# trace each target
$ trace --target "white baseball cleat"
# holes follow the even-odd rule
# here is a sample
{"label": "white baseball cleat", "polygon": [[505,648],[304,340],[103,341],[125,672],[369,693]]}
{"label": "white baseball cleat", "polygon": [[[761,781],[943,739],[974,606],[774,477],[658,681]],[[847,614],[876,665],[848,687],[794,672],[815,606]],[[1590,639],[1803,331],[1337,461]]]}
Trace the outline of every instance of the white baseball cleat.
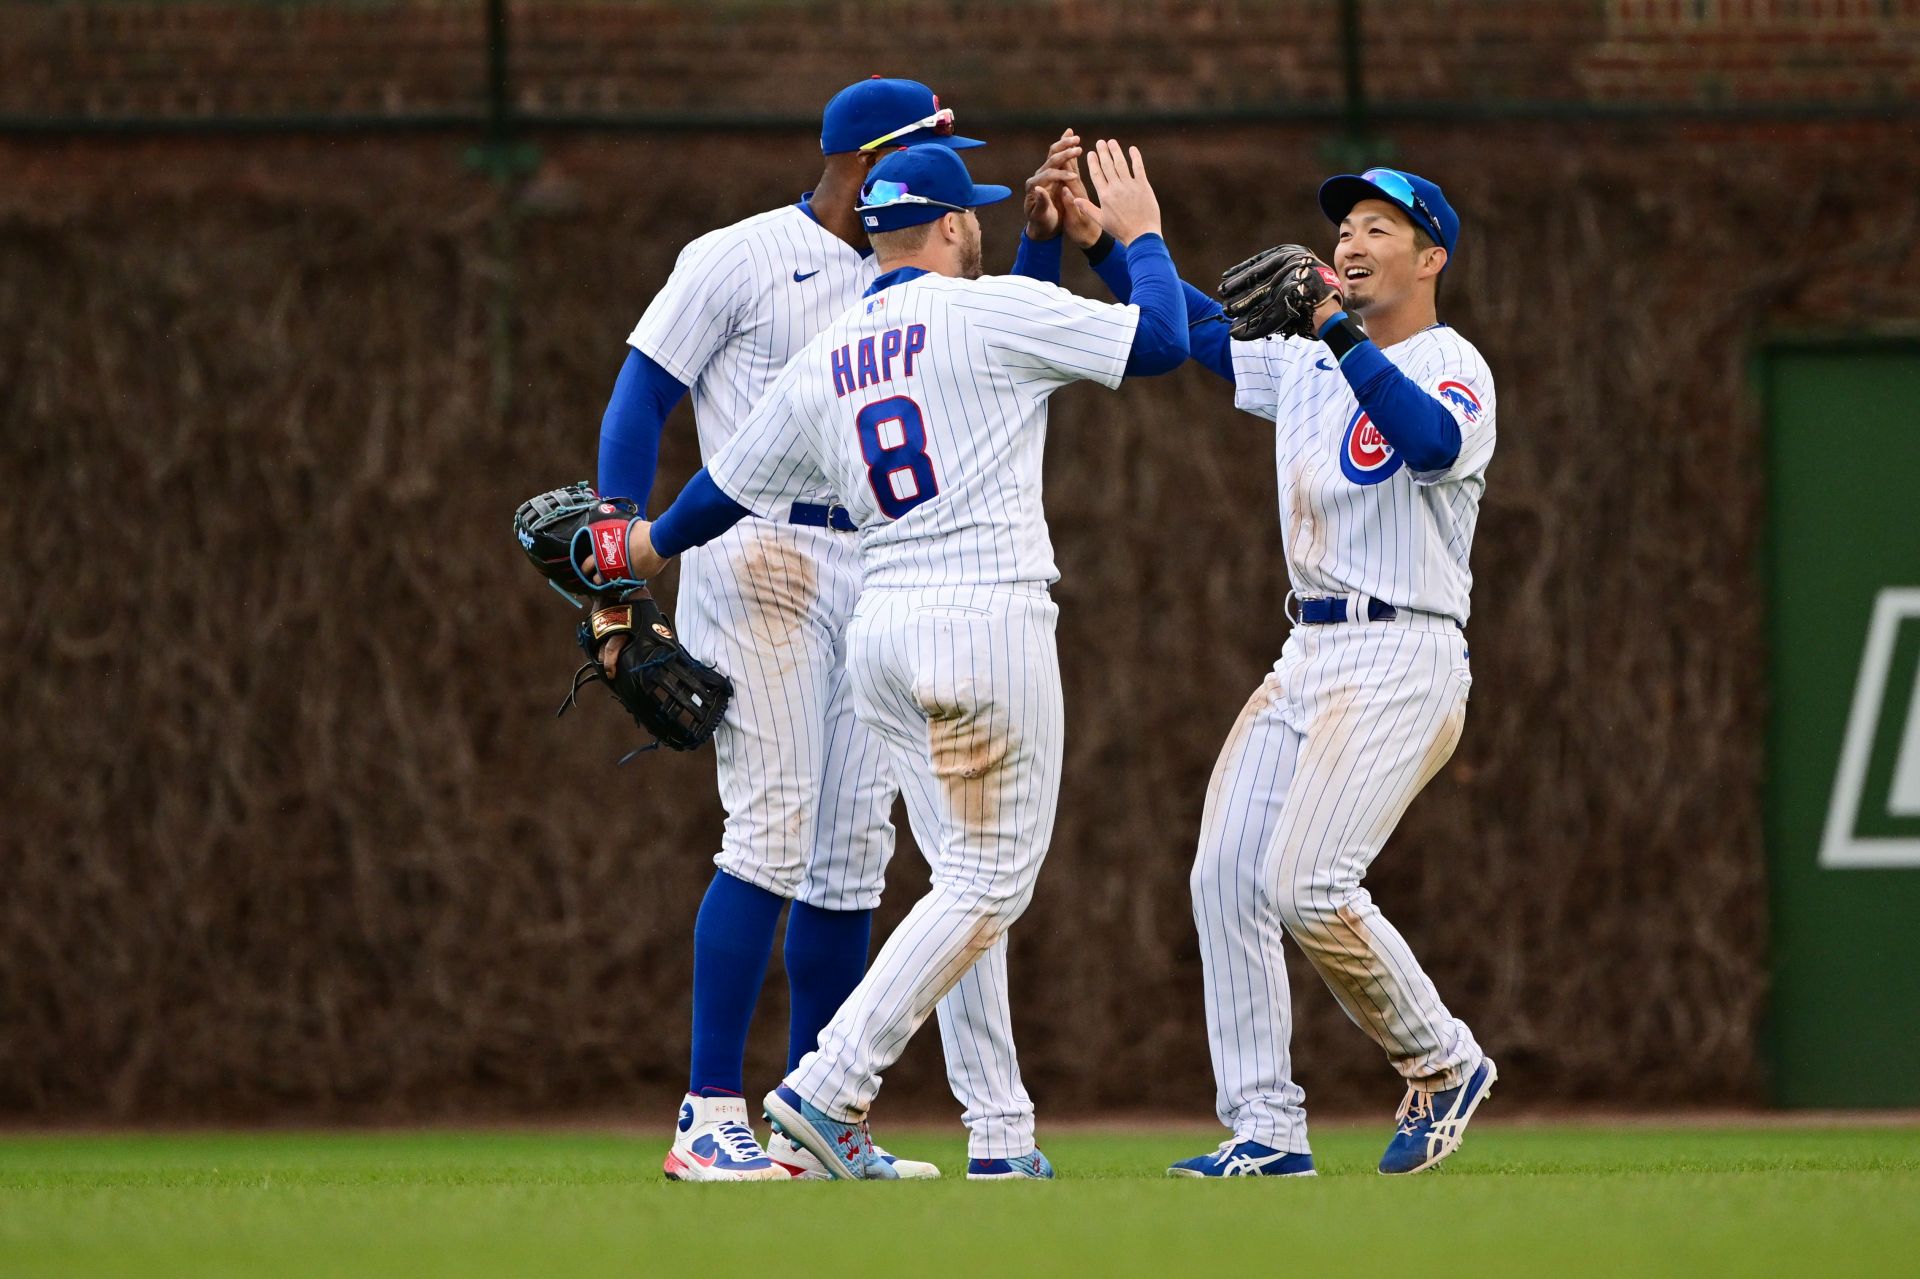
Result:
{"label": "white baseball cleat", "polygon": [[[833,1180],[832,1175],[817,1157],[776,1130],[765,1144],[770,1159],[797,1180]],[[938,1179],[941,1175],[940,1169],[933,1163],[904,1159],[894,1155],[875,1144],[873,1150],[877,1157],[894,1168],[900,1179]]]}
{"label": "white baseball cleat", "polygon": [[668,1179],[689,1182],[787,1181],[790,1175],[768,1157],[753,1134],[745,1098],[724,1096],[705,1098],[689,1093],[683,1100],[674,1142],[662,1165]]}

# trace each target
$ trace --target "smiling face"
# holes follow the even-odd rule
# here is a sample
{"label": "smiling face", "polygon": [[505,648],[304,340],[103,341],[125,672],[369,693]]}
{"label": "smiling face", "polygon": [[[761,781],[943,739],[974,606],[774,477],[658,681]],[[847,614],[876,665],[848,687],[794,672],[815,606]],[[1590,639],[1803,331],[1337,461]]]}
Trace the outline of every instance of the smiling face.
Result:
{"label": "smiling face", "polygon": [[1340,223],[1332,265],[1342,281],[1347,309],[1363,316],[1370,312],[1391,310],[1423,292],[1430,294],[1447,257],[1446,251],[1417,231],[1409,214],[1387,200],[1369,199],[1358,202]]}

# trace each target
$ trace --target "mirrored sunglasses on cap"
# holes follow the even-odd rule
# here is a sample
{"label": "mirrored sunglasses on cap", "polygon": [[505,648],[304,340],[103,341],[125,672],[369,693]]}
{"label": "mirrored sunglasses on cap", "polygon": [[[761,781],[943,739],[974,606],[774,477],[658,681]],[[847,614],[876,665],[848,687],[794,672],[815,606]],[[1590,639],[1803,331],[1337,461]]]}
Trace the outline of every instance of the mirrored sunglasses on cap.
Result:
{"label": "mirrored sunglasses on cap", "polygon": [[1436,243],[1444,245],[1445,238],[1437,218],[1426,203],[1417,194],[1405,176],[1393,169],[1378,168],[1371,169],[1360,175],[1362,179],[1379,189],[1390,198],[1422,220]]}
{"label": "mirrored sunglasses on cap", "polygon": [[885,134],[856,148],[860,152],[871,151],[895,139],[927,129],[931,129],[936,136],[949,137],[955,133],[955,112],[950,108],[941,108],[928,116]]}
{"label": "mirrored sunglasses on cap", "polygon": [[910,193],[906,184],[883,179],[872,182],[866,191],[858,208],[862,211],[869,211],[902,204],[917,204],[941,208],[959,212],[971,212],[971,207],[953,204]]}

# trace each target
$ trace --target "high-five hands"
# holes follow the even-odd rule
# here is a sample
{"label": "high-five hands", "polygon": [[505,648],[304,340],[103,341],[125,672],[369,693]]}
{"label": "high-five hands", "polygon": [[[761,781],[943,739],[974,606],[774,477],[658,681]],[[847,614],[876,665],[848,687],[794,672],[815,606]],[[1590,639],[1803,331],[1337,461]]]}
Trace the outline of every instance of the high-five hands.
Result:
{"label": "high-five hands", "polygon": [[1079,188],[1079,158],[1083,151],[1078,136],[1070,127],[1052,144],[1042,165],[1025,183],[1024,207],[1027,218],[1026,237],[1033,241],[1051,240],[1059,235],[1063,219],[1057,193],[1069,183]]}
{"label": "high-five hands", "polygon": [[1076,211],[1125,244],[1144,234],[1158,234],[1161,230],[1161,216],[1157,199],[1147,178],[1143,160],[1137,147],[1128,148],[1125,153],[1116,141],[1107,138],[1086,153],[1089,176],[1101,203],[1097,206],[1083,195],[1071,196]]}

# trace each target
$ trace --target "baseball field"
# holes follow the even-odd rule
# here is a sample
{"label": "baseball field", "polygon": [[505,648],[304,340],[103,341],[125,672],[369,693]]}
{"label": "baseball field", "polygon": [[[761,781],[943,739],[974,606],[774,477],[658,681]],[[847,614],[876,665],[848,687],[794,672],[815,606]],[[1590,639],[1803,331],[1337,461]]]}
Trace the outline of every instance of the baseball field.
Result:
{"label": "baseball field", "polygon": [[[0,1137],[0,1273],[8,1276],[605,1275],[768,1273],[778,1275],[1058,1274],[1379,1275],[1413,1272],[1479,1276],[1920,1274],[1912,1237],[1920,1195],[1920,1127],[1556,1126],[1480,1122],[1460,1155],[1438,1173],[1390,1181],[1373,1172],[1381,1126],[1324,1127],[1316,1133],[1319,1179],[1202,1182],[1165,1180],[1164,1164],[1214,1142],[1202,1129],[1055,1133],[1044,1145],[1062,1171],[1058,1182],[680,1186],[661,1179],[659,1140],[598,1133],[468,1131]],[[960,1139],[896,1132],[894,1149],[957,1169],[965,1157]]]}

